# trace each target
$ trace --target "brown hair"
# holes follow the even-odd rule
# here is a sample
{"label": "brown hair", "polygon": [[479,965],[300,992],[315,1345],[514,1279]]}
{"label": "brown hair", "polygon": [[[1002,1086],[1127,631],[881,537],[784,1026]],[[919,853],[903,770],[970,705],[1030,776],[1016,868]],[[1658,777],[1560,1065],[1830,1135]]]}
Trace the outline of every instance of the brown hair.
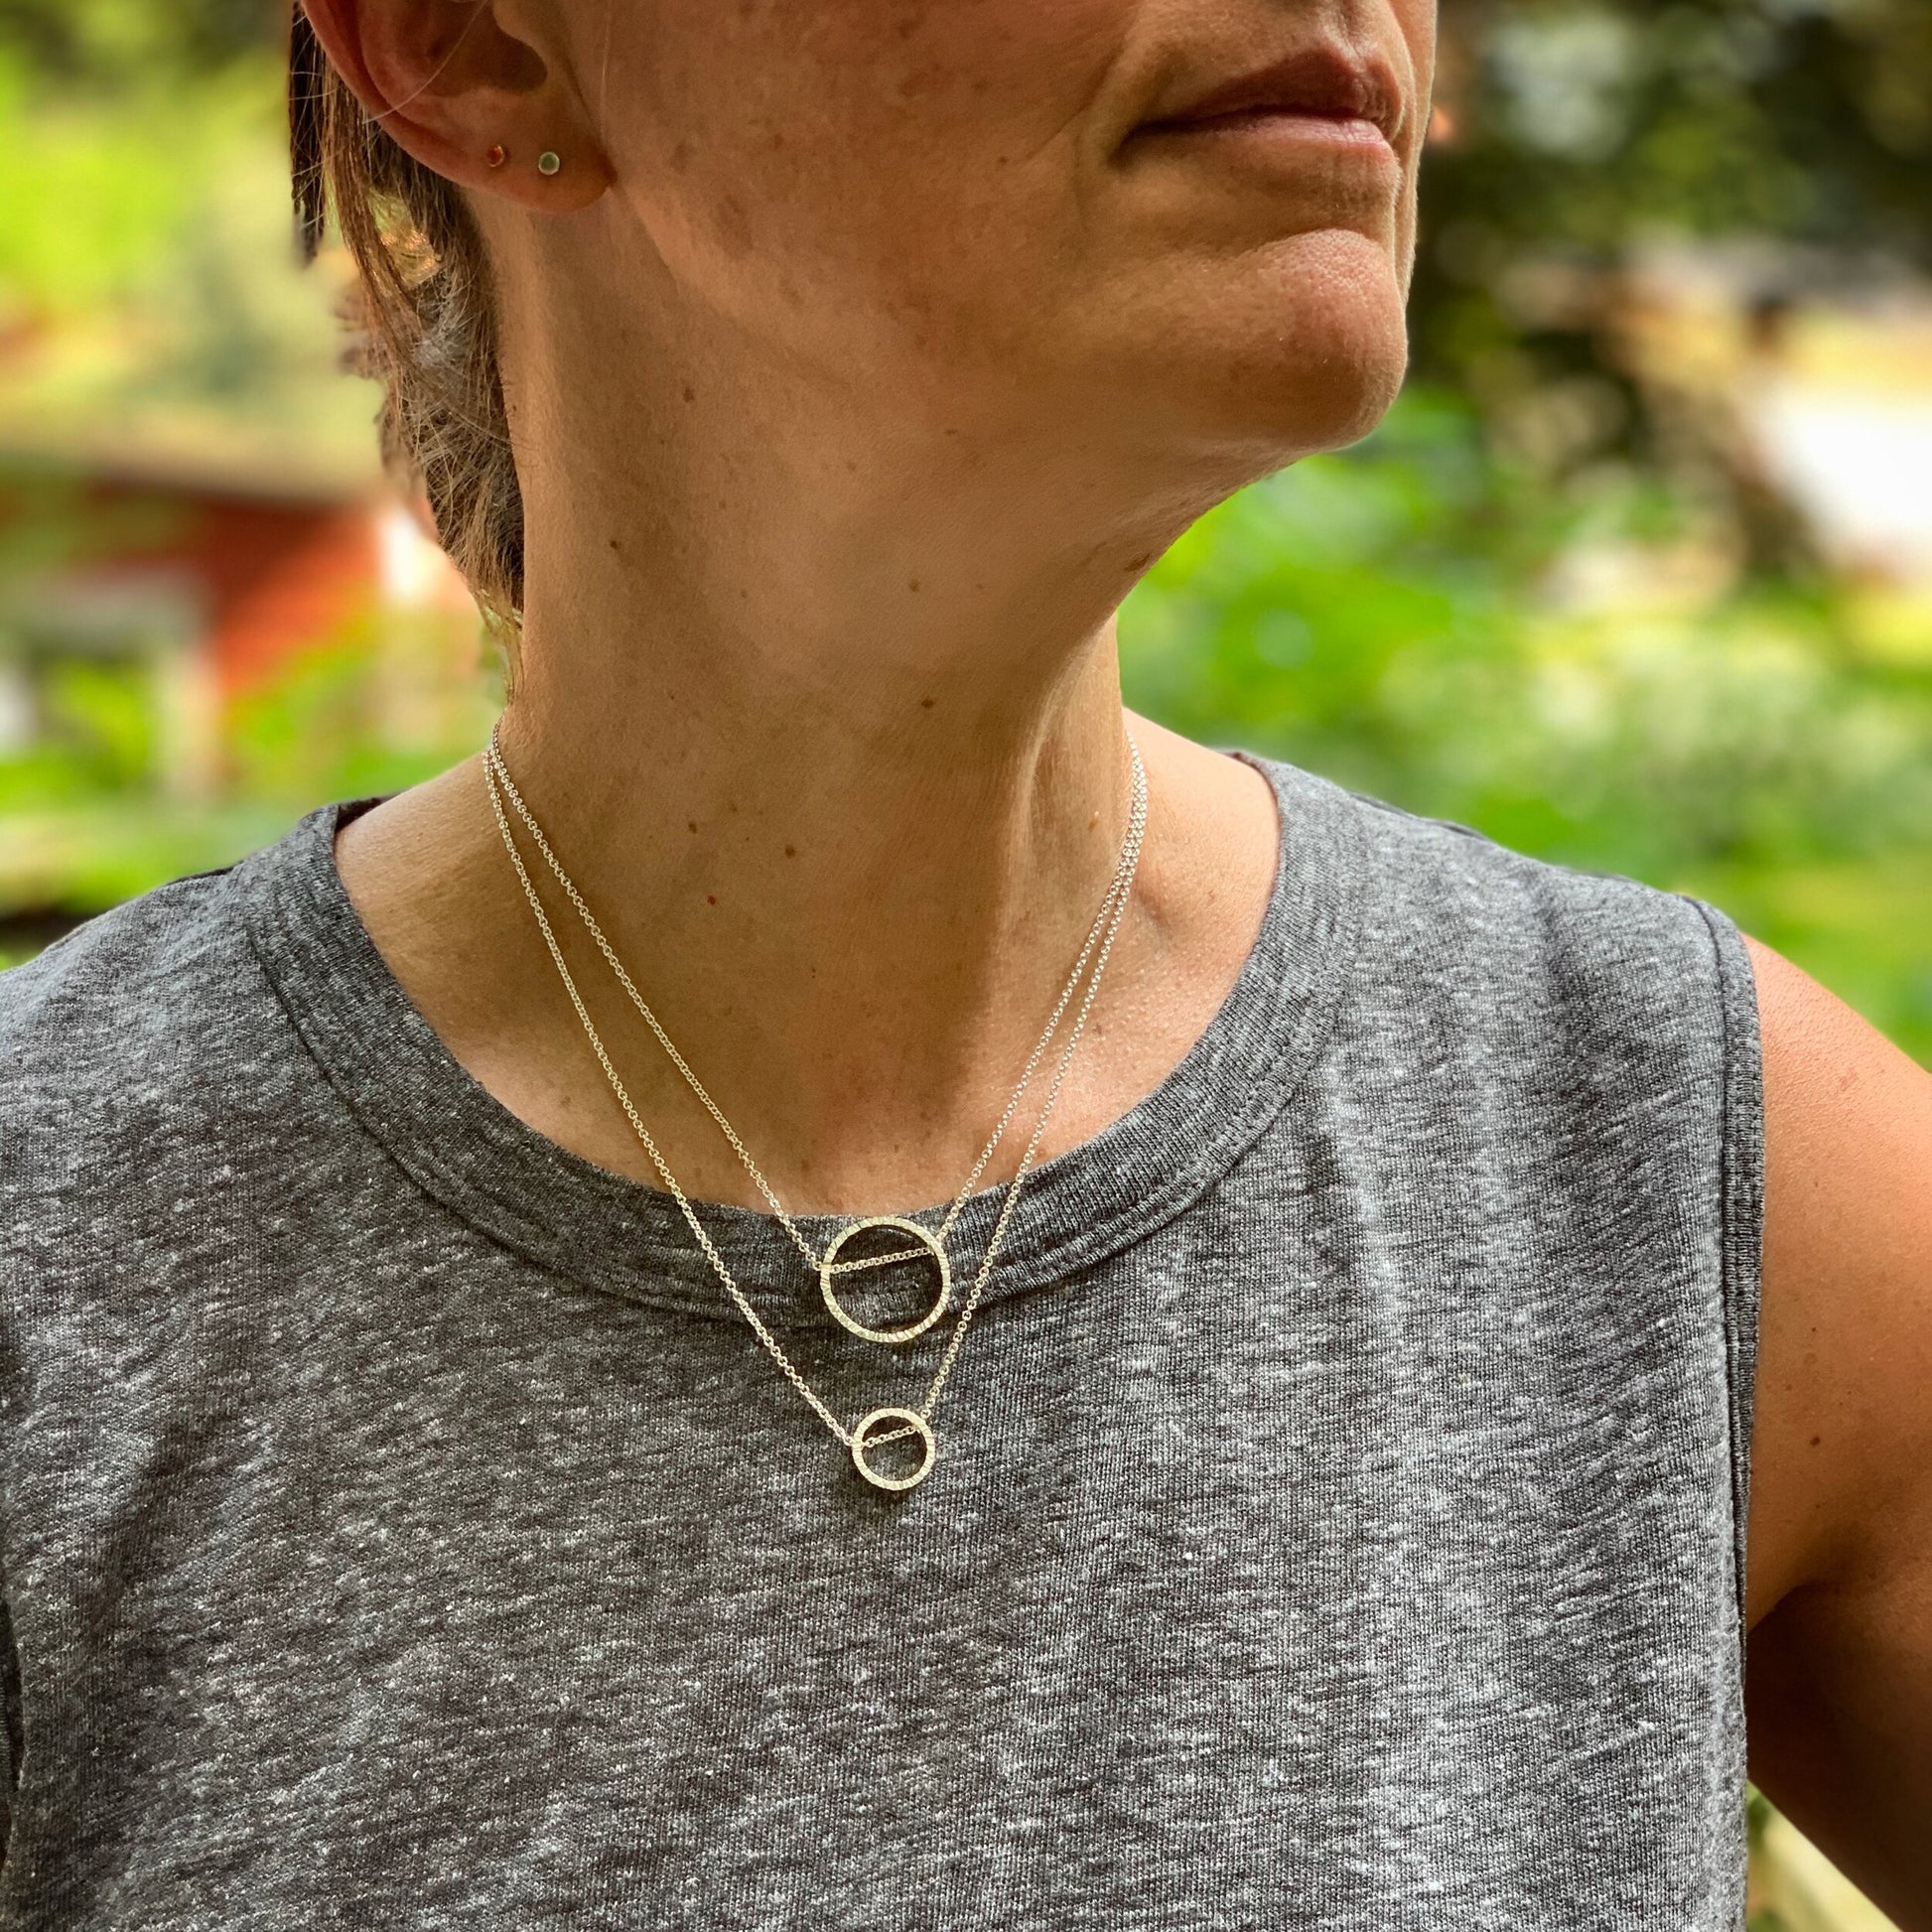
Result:
{"label": "brown hair", "polygon": [[311,262],[322,246],[331,211],[360,276],[361,366],[385,385],[381,429],[384,460],[406,483],[426,495],[441,543],[466,577],[487,617],[512,646],[523,600],[523,512],[500,380],[488,261],[483,240],[456,186],[408,156],[367,113],[327,58],[300,4],[294,0],[290,45],[289,103],[293,187],[299,246]]}

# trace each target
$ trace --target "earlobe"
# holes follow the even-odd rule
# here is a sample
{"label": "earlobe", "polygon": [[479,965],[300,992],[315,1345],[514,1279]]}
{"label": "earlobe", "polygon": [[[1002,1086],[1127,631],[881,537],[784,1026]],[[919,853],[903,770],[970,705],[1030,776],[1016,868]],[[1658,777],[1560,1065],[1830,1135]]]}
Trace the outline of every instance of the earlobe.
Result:
{"label": "earlobe", "polygon": [[301,0],[316,37],[370,118],[418,162],[462,186],[479,189],[540,211],[564,212],[590,205],[609,186],[610,168],[596,143],[561,47],[544,47],[505,29],[496,0]]}
{"label": "earlobe", "polygon": [[483,187],[524,207],[547,212],[568,212],[587,207],[600,198],[612,180],[609,165],[600,151],[587,141],[568,161],[555,147],[544,147],[531,159],[522,162],[499,142],[483,152],[482,173],[462,172],[452,165],[438,170],[470,187]]}

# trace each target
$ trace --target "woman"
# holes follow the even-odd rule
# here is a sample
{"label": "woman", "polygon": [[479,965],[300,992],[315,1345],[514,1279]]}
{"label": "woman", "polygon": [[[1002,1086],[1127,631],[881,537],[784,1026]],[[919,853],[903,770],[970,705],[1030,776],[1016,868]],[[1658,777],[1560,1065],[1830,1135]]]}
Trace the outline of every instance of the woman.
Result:
{"label": "woman", "polygon": [[1767,1786],[1907,1925],[1931,1925],[1932,1441],[1925,1410],[1932,1108],[1925,1077],[1821,990],[1699,901],[1527,859],[1270,761],[1221,756],[1122,714],[1112,624],[1124,592],[1195,515],[1255,477],[1363,436],[1397,393],[1435,26],[1429,0],[1287,7],[1264,0],[309,0],[295,40],[298,164],[312,232],[327,183],[369,281],[393,446],[421,474],[446,543],[516,636],[514,695],[490,751],[399,796],[331,805],[231,871],[180,881],[92,923],[1,983],[12,1807],[0,1925],[299,1926],[1731,1927],[1741,1922],[1745,1626],[1753,1763]]}

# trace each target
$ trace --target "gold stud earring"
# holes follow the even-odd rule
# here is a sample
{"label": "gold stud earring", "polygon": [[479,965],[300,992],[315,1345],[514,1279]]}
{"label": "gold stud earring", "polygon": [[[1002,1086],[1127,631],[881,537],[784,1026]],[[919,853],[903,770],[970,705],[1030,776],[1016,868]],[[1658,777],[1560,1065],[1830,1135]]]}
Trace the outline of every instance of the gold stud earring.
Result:
{"label": "gold stud earring", "polygon": [[562,165],[561,158],[553,151],[544,151],[539,157],[536,165],[540,174],[552,178],[559,173]]}
{"label": "gold stud earring", "polygon": [[506,150],[501,144],[491,145],[484,156],[486,163],[492,170],[502,167],[507,158]]}

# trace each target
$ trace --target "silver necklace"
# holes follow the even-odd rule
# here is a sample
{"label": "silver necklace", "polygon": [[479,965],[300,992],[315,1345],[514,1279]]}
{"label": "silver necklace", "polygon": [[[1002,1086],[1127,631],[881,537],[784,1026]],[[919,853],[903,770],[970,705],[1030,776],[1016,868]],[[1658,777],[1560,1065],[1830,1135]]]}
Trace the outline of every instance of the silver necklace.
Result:
{"label": "silver necklace", "polygon": [[[1129,824],[1114,875],[1052,1012],[995,1128],[936,1232],[897,1214],[852,1218],[820,1255],[803,1236],[738,1135],[645,1002],[516,787],[502,759],[498,728],[493,726],[483,753],[483,770],[493,815],[526,899],[607,1081],[652,1165],[670,1191],[712,1269],[767,1352],[828,1429],[849,1450],[862,1476],[882,1490],[908,1490],[928,1474],[938,1453],[931,1419],[990,1275],[1023,1181],[1031,1169],[1084,1028],[1131,895],[1147,825],[1147,780],[1138,747],[1128,733],[1132,771]],[[1084,975],[1087,983],[1032,1135],[1007,1190],[970,1293],[920,1408],[876,1407],[848,1429],[809,1385],[738,1286],[629,1097],[579,992],[510,828],[505,796],[634,1008],[721,1132],[818,1279],[827,1310],[849,1331],[873,1342],[898,1346],[929,1330],[949,1305],[952,1283],[946,1240],[1012,1120]],[[922,1252],[937,1266],[938,1292],[930,1308],[915,1320],[889,1329],[863,1324],[839,1302],[835,1277],[918,1258]],[[871,1451],[908,1436],[919,1438],[919,1462],[909,1475],[888,1476],[869,1459]],[[846,1261],[840,1252],[853,1237],[875,1228],[909,1236],[916,1245]]]}

